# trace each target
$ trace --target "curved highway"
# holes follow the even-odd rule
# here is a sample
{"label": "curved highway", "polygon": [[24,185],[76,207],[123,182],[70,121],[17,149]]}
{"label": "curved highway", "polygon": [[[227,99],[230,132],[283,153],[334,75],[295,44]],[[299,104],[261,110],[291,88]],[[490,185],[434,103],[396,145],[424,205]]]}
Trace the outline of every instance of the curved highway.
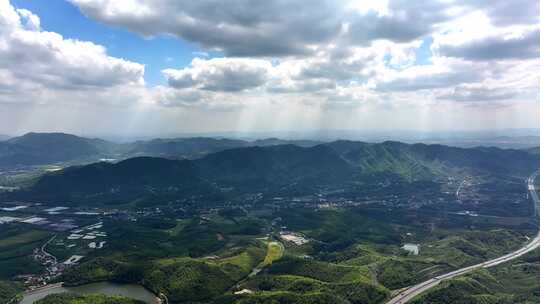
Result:
{"label": "curved highway", "polygon": [[41,248],[41,252],[46,256],[47,256],[54,260],[53,264],[56,265],[57,263],[57,258],[53,255],[46,251],[46,247],[58,236],[56,234],[44,244],[43,245]]}
{"label": "curved highway", "polygon": [[[404,290],[386,303],[388,304],[402,304],[406,303],[422,293],[438,285],[441,281],[459,276],[480,268],[487,268],[495,266],[517,258],[540,247],[540,230],[536,237],[525,246],[518,250],[495,259],[460,269],[454,271],[443,275],[441,275],[426,281],[410,287]],[[535,217],[539,217],[540,205],[540,200],[535,189],[534,182],[537,176],[540,175],[540,170],[529,177],[527,181],[528,190],[534,203],[535,211]]]}
{"label": "curved highway", "polygon": [[536,191],[535,186],[535,180],[540,173],[540,169],[530,176],[527,180],[528,192],[529,190],[532,199],[534,203],[534,212],[535,212],[534,216],[536,217],[540,217],[540,200]]}

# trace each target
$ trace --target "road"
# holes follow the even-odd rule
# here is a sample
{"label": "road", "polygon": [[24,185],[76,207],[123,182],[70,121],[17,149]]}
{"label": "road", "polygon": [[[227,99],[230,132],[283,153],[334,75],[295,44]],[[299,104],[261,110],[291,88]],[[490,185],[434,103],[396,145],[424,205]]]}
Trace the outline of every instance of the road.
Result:
{"label": "road", "polygon": [[57,258],[53,255],[47,252],[46,249],[47,245],[51,243],[57,236],[58,235],[55,235],[45,243],[41,248],[42,253],[47,256],[54,260],[54,264],[57,264]]}
{"label": "road", "polygon": [[25,296],[34,294],[42,292],[46,290],[53,289],[61,287],[63,287],[64,282],[58,282],[60,283],[48,284],[44,286],[29,290],[27,290],[24,294]]}
{"label": "road", "polygon": [[459,197],[461,189],[462,189],[467,181],[465,178],[460,184],[457,189],[455,194],[456,196],[457,201],[461,203],[460,197]]}
{"label": "road", "polygon": [[530,176],[527,180],[528,192],[529,190],[532,199],[534,203],[534,208],[535,212],[534,216],[536,217],[540,217],[540,200],[536,191],[535,186],[535,180],[540,174],[540,170],[538,170]]}
{"label": "road", "polygon": [[164,300],[165,304],[169,304],[169,301],[167,296],[163,293],[159,293],[159,297],[160,303],[163,303]]}
{"label": "road", "polygon": [[[540,247],[540,230],[536,237],[525,246],[518,250],[508,254],[492,260],[460,269],[454,271],[431,279],[413,286],[409,287],[387,302],[387,304],[402,304],[406,303],[422,293],[436,286],[444,280],[450,279],[460,275],[462,275],[481,268],[489,268],[509,261],[517,258]],[[529,191],[535,206],[535,217],[539,217],[540,207],[540,200],[536,192],[534,184],[535,180],[540,173],[540,169],[530,176],[527,180],[528,191]]]}

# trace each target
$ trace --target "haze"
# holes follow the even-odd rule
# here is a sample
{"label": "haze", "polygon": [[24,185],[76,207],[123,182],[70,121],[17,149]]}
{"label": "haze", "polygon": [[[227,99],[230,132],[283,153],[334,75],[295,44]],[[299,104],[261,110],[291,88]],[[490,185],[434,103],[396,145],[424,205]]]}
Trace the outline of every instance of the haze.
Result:
{"label": "haze", "polygon": [[50,1],[0,0],[0,134],[20,134],[30,131],[58,131],[82,134],[157,134],[189,132],[245,132],[327,129],[489,130],[538,127],[539,105],[540,3],[532,0],[508,1],[463,0],[414,2],[397,0],[381,1],[251,1],[247,0],[219,1],[86,0]]}

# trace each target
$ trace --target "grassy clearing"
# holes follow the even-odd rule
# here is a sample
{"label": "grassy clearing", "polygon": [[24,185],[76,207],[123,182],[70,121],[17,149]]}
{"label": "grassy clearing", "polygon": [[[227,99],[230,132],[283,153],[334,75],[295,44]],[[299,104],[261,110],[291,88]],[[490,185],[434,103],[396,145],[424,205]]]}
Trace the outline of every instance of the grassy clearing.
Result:
{"label": "grassy clearing", "polygon": [[249,273],[257,265],[263,260],[264,256],[264,252],[261,248],[253,247],[249,247],[244,251],[231,257],[218,260],[216,263],[221,266],[236,266],[240,268],[244,273]]}
{"label": "grassy clearing", "polygon": [[173,228],[169,230],[168,231],[169,235],[173,237],[177,236],[181,233],[184,228],[185,227],[189,224],[190,220],[177,220],[177,225]]}
{"label": "grassy clearing", "polygon": [[267,253],[265,258],[262,264],[262,267],[270,266],[273,262],[279,260],[283,255],[285,250],[283,244],[282,244],[278,242],[269,242],[267,247]]}

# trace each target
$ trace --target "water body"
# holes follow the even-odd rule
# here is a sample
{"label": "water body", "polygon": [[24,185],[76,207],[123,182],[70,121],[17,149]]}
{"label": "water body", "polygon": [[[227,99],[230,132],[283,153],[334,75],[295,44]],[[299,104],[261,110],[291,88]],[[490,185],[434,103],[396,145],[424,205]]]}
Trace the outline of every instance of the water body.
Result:
{"label": "water body", "polygon": [[83,285],[76,287],[55,287],[31,293],[25,294],[23,300],[18,304],[32,304],[41,299],[42,299],[51,294],[65,293],[68,292],[79,294],[95,294],[97,293],[112,296],[123,296],[142,301],[149,304],[158,304],[159,302],[155,295],[139,285],[125,284],[118,284],[107,282],[101,282],[99,283],[95,283]]}

